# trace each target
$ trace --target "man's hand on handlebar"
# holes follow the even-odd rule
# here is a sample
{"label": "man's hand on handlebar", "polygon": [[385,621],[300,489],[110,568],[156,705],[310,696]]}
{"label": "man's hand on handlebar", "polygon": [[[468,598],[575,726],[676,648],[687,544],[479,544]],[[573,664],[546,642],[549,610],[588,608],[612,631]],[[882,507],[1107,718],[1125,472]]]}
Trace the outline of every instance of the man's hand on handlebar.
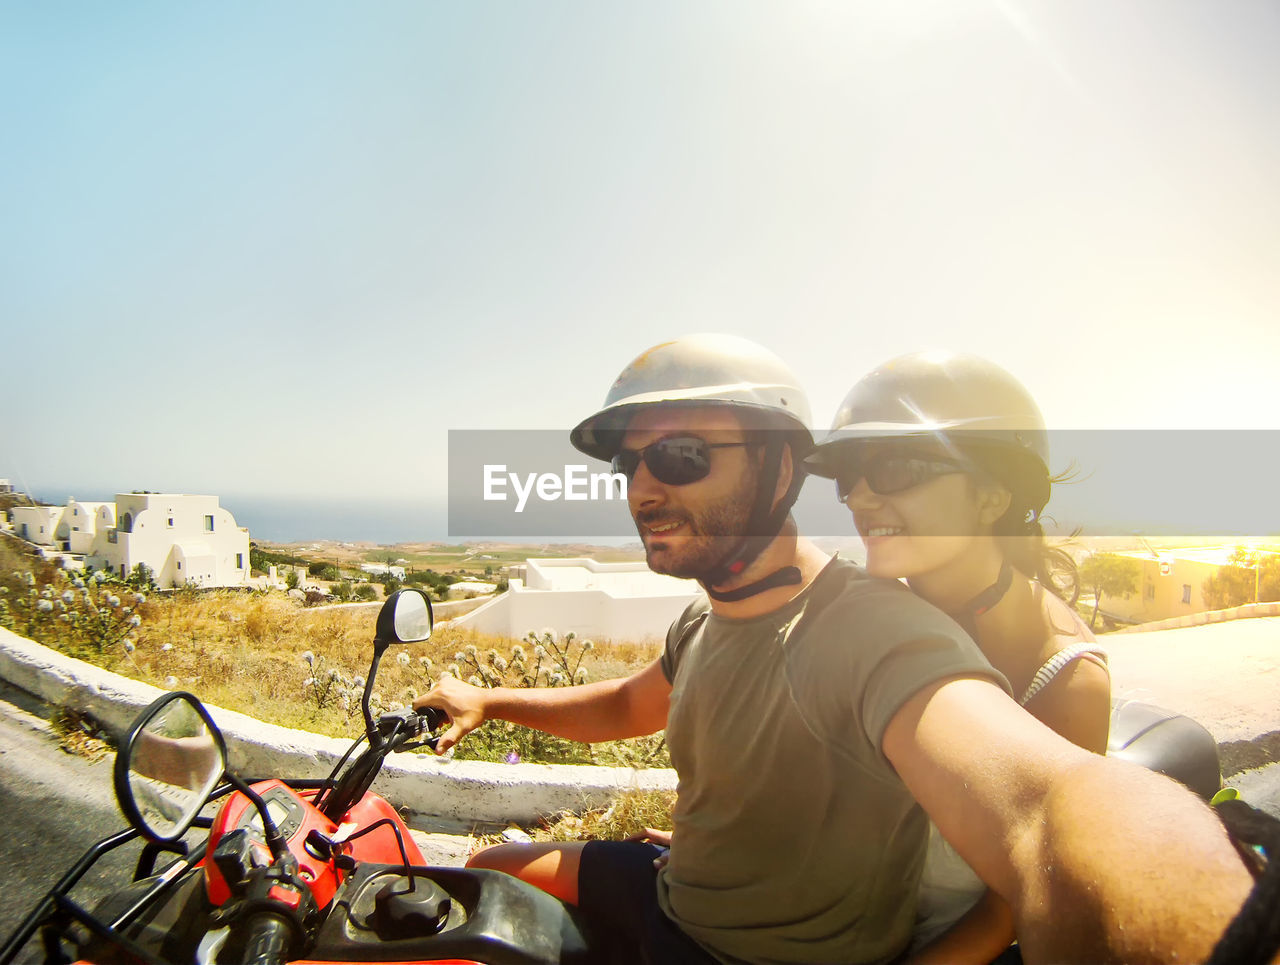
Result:
{"label": "man's hand on handlebar", "polygon": [[484,707],[486,691],[458,680],[451,676],[442,676],[434,687],[426,694],[416,699],[413,704],[414,710],[422,712],[429,708],[436,708],[447,714],[450,721],[450,728],[436,740],[435,751],[438,755],[445,753],[461,739],[488,719]]}

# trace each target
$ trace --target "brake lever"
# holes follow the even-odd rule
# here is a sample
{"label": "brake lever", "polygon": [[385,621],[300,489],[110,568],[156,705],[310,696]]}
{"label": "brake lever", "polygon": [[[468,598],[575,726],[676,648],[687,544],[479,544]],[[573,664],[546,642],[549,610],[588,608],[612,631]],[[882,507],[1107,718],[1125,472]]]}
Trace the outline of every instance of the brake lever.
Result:
{"label": "brake lever", "polygon": [[435,736],[420,740],[403,743],[393,749],[393,753],[401,753],[421,747],[426,747],[434,751],[436,748],[439,738]]}

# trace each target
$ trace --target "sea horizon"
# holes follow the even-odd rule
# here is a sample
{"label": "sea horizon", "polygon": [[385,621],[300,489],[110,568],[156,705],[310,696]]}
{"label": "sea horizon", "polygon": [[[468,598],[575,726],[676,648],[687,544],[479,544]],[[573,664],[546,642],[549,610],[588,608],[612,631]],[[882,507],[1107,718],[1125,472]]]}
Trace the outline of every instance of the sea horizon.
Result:
{"label": "sea horizon", "polygon": [[[448,532],[447,507],[413,503],[344,498],[288,497],[269,495],[208,493],[217,496],[220,507],[231,513],[237,526],[249,529],[250,539],[276,543],[301,543],[327,541],[387,545],[414,543],[505,543],[535,545],[568,544],[619,546],[640,542],[634,531],[626,535],[597,535],[577,537],[563,535],[537,536],[453,535]],[[32,498],[44,504],[65,505],[72,497],[81,502],[112,502],[117,494],[90,493],[82,486],[75,490],[47,488],[30,494]]]}

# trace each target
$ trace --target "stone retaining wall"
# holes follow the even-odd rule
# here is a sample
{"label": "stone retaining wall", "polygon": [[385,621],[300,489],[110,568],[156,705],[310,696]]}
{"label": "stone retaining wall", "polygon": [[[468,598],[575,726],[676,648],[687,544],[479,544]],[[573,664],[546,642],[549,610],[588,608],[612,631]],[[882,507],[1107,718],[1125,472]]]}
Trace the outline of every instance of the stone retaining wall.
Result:
{"label": "stone retaining wall", "polygon": [[1134,625],[1113,631],[1114,634],[1143,632],[1200,626],[1227,621],[1261,617],[1280,616],[1280,602],[1249,604],[1227,609],[1203,612],[1175,618]]}

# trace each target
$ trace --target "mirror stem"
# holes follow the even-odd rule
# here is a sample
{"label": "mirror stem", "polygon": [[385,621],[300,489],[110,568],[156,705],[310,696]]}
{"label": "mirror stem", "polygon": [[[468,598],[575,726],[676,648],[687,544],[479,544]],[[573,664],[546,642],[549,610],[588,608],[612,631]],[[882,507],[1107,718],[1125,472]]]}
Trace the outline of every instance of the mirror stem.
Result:
{"label": "mirror stem", "polygon": [[374,682],[381,659],[390,642],[375,639],[373,659],[367,676],[362,701],[362,709],[366,725],[366,733],[371,747],[376,747],[379,739],[372,717],[370,706],[370,701],[373,690]]}

